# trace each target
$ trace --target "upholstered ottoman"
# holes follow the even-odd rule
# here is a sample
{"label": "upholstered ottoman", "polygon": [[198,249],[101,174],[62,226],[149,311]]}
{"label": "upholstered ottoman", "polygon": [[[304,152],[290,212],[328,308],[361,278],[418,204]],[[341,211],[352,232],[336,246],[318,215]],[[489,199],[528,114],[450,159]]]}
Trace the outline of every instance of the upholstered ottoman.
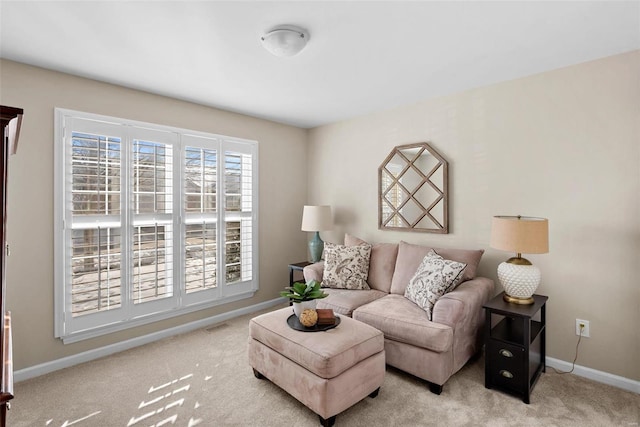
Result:
{"label": "upholstered ottoman", "polygon": [[375,328],[345,316],[340,316],[341,322],[336,328],[321,332],[303,332],[294,330],[287,325],[287,319],[293,312],[291,307],[282,309],[255,317],[250,322],[249,361],[257,378],[266,377],[319,415],[321,423],[325,426],[333,425],[336,415],[368,396],[376,397],[384,379],[385,367],[385,358],[383,334]]}

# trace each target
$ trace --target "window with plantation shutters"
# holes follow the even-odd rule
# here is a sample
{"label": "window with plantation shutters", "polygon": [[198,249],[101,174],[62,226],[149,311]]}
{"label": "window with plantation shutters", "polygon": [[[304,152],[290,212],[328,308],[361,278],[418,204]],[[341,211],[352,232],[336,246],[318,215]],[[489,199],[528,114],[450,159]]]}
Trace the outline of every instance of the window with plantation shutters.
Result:
{"label": "window with plantation shutters", "polygon": [[56,192],[55,333],[67,343],[251,296],[257,289],[257,142],[60,109],[56,109]]}

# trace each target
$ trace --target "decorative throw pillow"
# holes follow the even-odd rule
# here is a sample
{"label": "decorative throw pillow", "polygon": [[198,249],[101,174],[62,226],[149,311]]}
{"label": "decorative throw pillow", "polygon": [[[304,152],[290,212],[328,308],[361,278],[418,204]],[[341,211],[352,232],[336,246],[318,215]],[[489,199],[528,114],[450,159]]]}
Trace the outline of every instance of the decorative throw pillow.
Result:
{"label": "decorative throw pillow", "polygon": [[446,293],[452,291],[463,279],[463,272],[467,264],[444,259],[432,250],[424,257],[424,258],[414,275],[409,282],[405,291],[405,297],[419,306],[424,309],[427,313],[429,320],[431,320],[433,307],[439,298]]}
{"label": "decorative throw pillow", "polygon": [[[398,244],[394,243],[377,243],[371,245],[371,251],[369,269],[367,281],[370,288],[382,291],[388,293],[390,292],[391,284],[394,273],[397,255],[398,255]],[[344,245],[349,246],[353,246],[365,244],[370,244],[365,241],[357,237],[345,233]]]}
{"label": "decorative throw pillow", "polygon": [[370,289],[366,281],[368,274],[371,249],[371,245],[367,244],[352,246],[346,246],[329,243],[325,243],[324,252],[325,261],[324,264],[323,287],[346,289]]}

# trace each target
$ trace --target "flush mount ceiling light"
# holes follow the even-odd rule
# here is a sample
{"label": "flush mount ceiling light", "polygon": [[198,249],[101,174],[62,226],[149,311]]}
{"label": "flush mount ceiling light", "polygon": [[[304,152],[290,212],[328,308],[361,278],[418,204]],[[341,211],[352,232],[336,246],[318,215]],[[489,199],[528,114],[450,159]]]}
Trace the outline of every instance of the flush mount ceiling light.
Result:
{"label": "flush mount ceiling light", "polygon": [[278,57],[287,57],[295,55],[304,49],[309,39],[309,33],[305,30],[301,28],[293,26],[279,26],[264,34],[261,38],[262,43],[266,50]]}

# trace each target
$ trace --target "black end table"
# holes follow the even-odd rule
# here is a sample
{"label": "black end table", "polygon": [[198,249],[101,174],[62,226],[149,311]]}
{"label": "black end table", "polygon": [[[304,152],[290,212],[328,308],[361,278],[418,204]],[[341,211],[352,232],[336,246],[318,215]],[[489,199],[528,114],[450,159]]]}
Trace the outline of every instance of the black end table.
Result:
{"label": "black end table", "polygon": [[533,295],[534,303],[530,305],[521,305],[505,302],[501,293],[484,305],[485,313],[485,387],[490,389],[494,387],[521,397],[524,403],[529,404],[532,389],[542,373],[546,370],[545,358],[546,354],[545,342],[546,334],[546,304],[548,297],[540,295]]}
{"label": "black end table", "polygon": [[302,261],[304,262],[293,263],[288,265],[289,271],[289,286],[293,286],[294,280],[294,271],[298,271],[302,272],[304,268],[305,267],[312,264],[313,263],[306,261]]}

